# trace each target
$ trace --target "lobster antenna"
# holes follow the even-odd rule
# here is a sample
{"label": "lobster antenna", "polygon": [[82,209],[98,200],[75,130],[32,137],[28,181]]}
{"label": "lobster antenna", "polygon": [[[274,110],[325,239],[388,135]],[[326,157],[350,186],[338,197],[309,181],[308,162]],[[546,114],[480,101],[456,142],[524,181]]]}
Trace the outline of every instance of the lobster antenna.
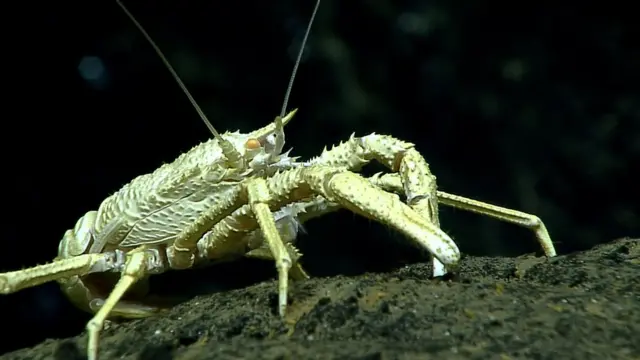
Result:
{"label": "lobster antenna", "polygon": [[281,118],[284,118],[286,114],[286,110],[293,85],[294,81],[305,47],[311,28],[313,22],[320,4],[320,0],[317,0],[311,18],[309,22],[295,63],[289,82],[285,95],[280,115]]}
{"label": "lobster antenna", "polygon": [[167,59],[166,57],[157,45],[148,34],[142,26],[128,10],[120,0],[116,0],[117,3],[139,30],[151,45],[166,67],[170,72],[201,118],[210,131],[218,140],[222,139],[219,134],[208,119],[200,107],[194,99],[186,87],[183,82]]}
{"label": "lobster antenna", "polygon": [[176,72],[160,49],[140,24],[122,3],[121,0],[116,0],[117,4],[122,8],[125,13],[135,25],[151,45],[161,59],[164,64],[178,84],[207,127],[217,140],[223,154],[231,168],[242,169],[245,167],[244,157],[238,151],[231,142],[222,137],[216,130],[206,116],[200,107],[194,99]]}

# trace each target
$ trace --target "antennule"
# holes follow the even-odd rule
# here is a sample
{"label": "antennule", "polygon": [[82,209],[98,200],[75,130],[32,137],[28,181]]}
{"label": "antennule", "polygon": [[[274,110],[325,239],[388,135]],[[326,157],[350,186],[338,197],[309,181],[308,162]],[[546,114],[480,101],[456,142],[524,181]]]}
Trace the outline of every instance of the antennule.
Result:
{"label": "antennule", "polygon": [[218,141],[224,156],[228,159],[230,167],[239,168],[244,168],[244,160],[241,155],[229,141],[221,137],[190,93],[166,57],[157,45],[148,34],[142,26],[128,10],[120,0],[116,0],[117,3],[122,9],[151,45],[173,77],[196,111],[210,131]]}
{"label": "antennule", "polygon": [[305,47],[316,14],[320,4],[320,0],[317,0],[311,18],[309,22],[298,53],[285,95],[280,115],[276,117],[274,122],[275,126],[276,143],[273,151],[278,155],[282,152],[285,142],[285,136],[283,126],[283,118],[285,118],[287,106],[295,78]]}
{"label": "antennule", "polygon": [[296,60],[294,66],[289,82],[285,95],[282,107],[280,114],[280,118],[284,118],[286,114],[286,110],[296,74],[300,63],[311,28],[320,4],[320,0],[317,0],[316,4],[309,22]]}

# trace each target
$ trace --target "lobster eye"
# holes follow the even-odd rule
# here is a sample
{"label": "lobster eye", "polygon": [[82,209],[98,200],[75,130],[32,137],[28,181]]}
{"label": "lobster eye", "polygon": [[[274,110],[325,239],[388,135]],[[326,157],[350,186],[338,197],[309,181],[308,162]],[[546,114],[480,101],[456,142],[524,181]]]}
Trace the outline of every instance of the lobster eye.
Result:
{"label": "lobster eye", "polygon": [[262,145],[259,140],[258,140],[254,138],[251,138],[246,141],[245,146],[246,149],[253,150],[260,148]]}

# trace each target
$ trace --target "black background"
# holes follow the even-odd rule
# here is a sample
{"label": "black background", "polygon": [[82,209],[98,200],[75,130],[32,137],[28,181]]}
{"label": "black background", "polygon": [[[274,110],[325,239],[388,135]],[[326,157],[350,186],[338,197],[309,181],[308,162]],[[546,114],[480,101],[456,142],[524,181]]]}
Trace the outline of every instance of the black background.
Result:
{"label": "black background", "polygon": [[[610,2],[595,5],[566,3],[478,1],[327,1],[321,5],[294,88],[289,107],[301,110],[286,130],[288,146],[305,159],[319,153],[322,148],[346,139],[351,134],[384,133],[415,143],[428,160],[442,190],[537,214],[546,224],[561,254],[640,232],[637,179],[633,175],[640,163],[639,28],[632,7]],[[77,219],[135,176],[151,171],[211,136],[146,40],[112,1],[68,2],[7,4],[3,11],[3,95],[2,150],[3,208],[0,271],[8,271],[49,261],[55,256],[59,238]],[[314,4],[312,0],[275,2],[159,1],[130,1],[126,4],[161,47],[217,129],[248,131],[268,123],[278,114],[296,53]],[[343,211],[309,223],[299,240],[308,270],[315,276],[382,270],[417,258],[404,240],[391,230]],[[3,327],[10,332],[3,339],[4,351],[30,345],[47,338],[80,334],[89,316],[72,307],[53,283],[0,298]],[[442,226],[468,255],[514,255],[540,250],[530,231],[464,212],[441,209]],[[233,276],[271,278],[273,265],[245,262],[215,281],[239,284]],[[104,67],[95,80],[84,79],[79,69],[96,61]],[[192,278],[187,271],[173,279]]]}

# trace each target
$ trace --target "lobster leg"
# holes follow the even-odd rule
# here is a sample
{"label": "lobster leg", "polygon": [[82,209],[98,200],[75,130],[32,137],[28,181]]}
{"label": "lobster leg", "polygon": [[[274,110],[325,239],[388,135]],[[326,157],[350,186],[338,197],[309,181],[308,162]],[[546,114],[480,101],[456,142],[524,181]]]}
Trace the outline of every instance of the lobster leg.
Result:
{"label": "lobster leg", "polygon": [[104,272],[112,269],[116,266],[114,253],[103,253],[99,254],[86,254],[64,259],[57,259],[50,263],[12,272],[0,273],[0,294],[7,294],[15,292],[25,288],[36,286],[47,282],[69,277],[86,275],[93,272]]}
{"label": "lobster leg", "polygon": [[[490,204],[461,196],[439,191],[435,192],[439,204],[475,213],[527,228],[533,231],[544,252],[546,257],[552,257],[556,256],[556,251],[545,225],[537,216],[519,211]],[[388,191],[399,193],[403,193],[403,186],[402,181],[397,174],[386,174],[372,177],[370,180],[373,184]]]}
{"label": "lobster leg", "polygon": [[148,268],[152,268],[151,264],[155,260],[155,256],[153,252],[148,250],[144,245],[127,253],[125,262],[120,279],[115,286],[96,314],[87,324],[88,339],[88,360],[97,360],[99,335],[106,319],[128,289],[139,280],[145,277]]}
{"label": "lobster leg", "polygon": [[288,277],[289,271],[292,266],[292,261],[288,251],[281,238],[276,225],[274,217],[269,206],[272,198],[265,179],[259,178],[254,178],[247,183],[247,187],[249,203],[267,243],[275,260],[278,273],[278,291],[279,295],[278,308],[280,316],[284,316],[287,304]]}
{"label": "lobster leg", "polygon": [[[537,216],[459,196],[442,192],[436,190],[436,178],[431,173],[428,165],[424,158],[415,149],[413,144],[385,135],[373,134],[359,138],[352,136],[345,142],[325,151],[318,157],[311,160],[309,164],[325,165],[335,167],[344,167],[354,172],[372,160],[376,160],[396,173],[377,178],[379,187],[398,193],[406,194],[408,204],[416,211],[435,225],[439,227],[438,208],[438,203],[463,210],[480,214],[528,228],[534,231],[537,239],[548,258],[555,256],[556,252],[552,241],[544,224]],[[441,263],[434,259],[433,268],[433,276],[444,275],[446,271]],[[390,181],[389,185],[380,183],[379,180]]]}

